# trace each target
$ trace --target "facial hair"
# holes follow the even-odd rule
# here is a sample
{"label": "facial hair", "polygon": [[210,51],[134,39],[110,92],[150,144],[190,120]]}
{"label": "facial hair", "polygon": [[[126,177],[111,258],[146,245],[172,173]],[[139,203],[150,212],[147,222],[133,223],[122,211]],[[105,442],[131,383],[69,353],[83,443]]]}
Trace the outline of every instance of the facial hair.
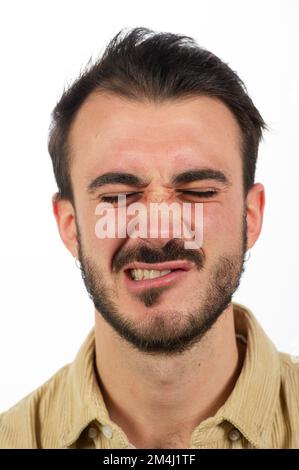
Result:
{"label": "facial hair", "polygon": [[[138,350],[146,353],[173,356],[191,349],[194,344],[200,341],[216,322],[225,309],[230,305],[233,295],[239,286],[241,276],[244,271],[245,255],[247,247],[247,232],[246,211],[243,215],[241,236],[234,253],[220,255],[209,274],[208,287],[205,293],[194,294],[192,298],[193,307],[185,311],[173,310],[160,312],[161,314],[149,315],[150,321],[140,327],[123,313],[114,300],[117,296],[115,289],[108,286],[105,280],[105,275],[92,259],[86,255],[83,245],[80,230],[76,219],[78,247],[78,255],[81,273],[86,289],[97,311],[122,339]],[[205,259],[203,251],[186,249],[182,247],[181,240],[172,239],[161,249],[154,249],[144,245],[128,250],[117,253],[113,261],[113,273],[119,272],[124,266],[133,261],[139,261],[149,263],[168,261],[180,259],[188,259],[194,262],[198,271],[205,270]],[[152,307],[158,304],[160,298],[168,287],[146,289],[138,295],[138,299],[147,307]],[[182,326],[182,316],[185,320]]]}

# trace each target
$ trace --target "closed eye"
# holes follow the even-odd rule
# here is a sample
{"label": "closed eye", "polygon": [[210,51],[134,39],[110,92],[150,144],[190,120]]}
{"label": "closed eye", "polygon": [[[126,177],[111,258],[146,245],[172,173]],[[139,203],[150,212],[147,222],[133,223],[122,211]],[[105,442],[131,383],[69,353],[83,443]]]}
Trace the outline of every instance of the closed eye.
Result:
{"label": "closed eye", "polygon": [[[102,202],[113,203],[111,204],[118,202],[118,198],[121,196],[126,196],[126,198],[128,198],[142,194],[139,192],[132,192],[130,193],[118,193],[114,195],[110,195],[102,196],[100,198]],[[210,198],[217,194],[219,192],[215,190],[200,191],[186,190],[179,192],[185,194],[199,198]]]}
{"label": "closed eye", "polygon": [[119,193],[114,195],[106,196],[102,196],[100,197],[101,201],[105,202],[112,203],[118,202],[118,198],[121,196],[126,196],[126,198],[127,198],[141,194],[138,192],[133,192],[131,193]]}
{"label": "closed eye", "polygon": [[198,191],[187,190],[183,190],[182,193],[190,195],[201,198],[210,198],[217,194],[217,192],[216,190]]}

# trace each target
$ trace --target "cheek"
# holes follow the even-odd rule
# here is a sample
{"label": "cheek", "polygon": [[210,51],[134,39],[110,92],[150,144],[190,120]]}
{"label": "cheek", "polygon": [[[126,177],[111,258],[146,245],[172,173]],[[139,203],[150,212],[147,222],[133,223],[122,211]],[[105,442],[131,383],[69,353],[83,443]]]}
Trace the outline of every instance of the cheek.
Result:
{"label": "cheek", "polygon": [[219,203],[209,203],[204,205],[203,218],[203,247],[210,247],[220,246],[224,248],[230,246],[235,246],[236,242],[240,240],[240,235],[242,219],[242,210],[235,205],[229,206],[224,206]]}
{"label": "cheek", "polygon": [[99,239],[94,232],[92,239],[92,241],[90,246],[91,250],[91,255],[95,263],[100,266],[106,271],[110,273],[112,269],[112,260],[115,254],[124,242],[124,239],[111,238]]}
{"label": "cheek", "polygon": [[100,238],[96,232],[96,225],[100,218],[93,210],[86,206],[81,208],[79,225],[81,234],[82,244],[85,252],[96,264],[98,266],[108,271],[110,270],[112,258],[121,245],[124,243],[124,239],[110,238]]}

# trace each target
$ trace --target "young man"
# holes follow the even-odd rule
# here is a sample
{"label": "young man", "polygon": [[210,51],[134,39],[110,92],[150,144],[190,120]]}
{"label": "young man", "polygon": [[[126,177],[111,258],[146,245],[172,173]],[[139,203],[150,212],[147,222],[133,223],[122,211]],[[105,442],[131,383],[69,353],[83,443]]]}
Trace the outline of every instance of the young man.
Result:
{"label": "young man", "polygon": [[[72,364],[66,365],[44,384],[0,416],[0,447],[16,448],[299,448],[299,366],[286,354],[278,352],[249,309],[232,301],[243,271],[247,252],[255,243],[261,231],[265,198],[263,185],[254,181],[258,147],[265,124],[237,75],[215,55],[198,47],[192,39],[167,33],[155,33],[144,28],[136,28],[124,35],[119,34],[111,41],[102,57],[82,74],[63,95],[54,110],[48,146],[59,191],[53,197],[53,208],[61,239],[79,265],[86,288],[95,306],[95,324]],[[167,236],[152,236],[150,214],[151,206],[158,203],[175,204],[180,208],[191,207],[190,229],[196,226],[195,207],[201,207],[201,244],[188,248],[177,234],[174,218]],[[99,207],[105,203],[111,220],[122,226],[122,233],[100,237],[105,227],[99,223]],[[136,204],[146,209],[142,230],[132,223]],[[125,197],[125,205],[120,204],[120,196]]]}

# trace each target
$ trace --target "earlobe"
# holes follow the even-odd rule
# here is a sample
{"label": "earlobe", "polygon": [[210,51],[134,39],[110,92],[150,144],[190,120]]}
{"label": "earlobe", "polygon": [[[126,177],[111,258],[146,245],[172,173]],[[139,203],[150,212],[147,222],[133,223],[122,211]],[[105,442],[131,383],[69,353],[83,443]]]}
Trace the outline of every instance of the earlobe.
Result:
{"label": "earlobe", "polygon": [[65,199],[61,199],[57,198],[57,192],[52,197],[52,206],[58,229],[60,237],[66,247],[74,257],[77,255],[77,233],[75,219],[75,212],[73,206],[71,202]]}
{"label": "earlobe", "polygon": [[265,191],[264,186],[260,183],[255,183],[248,193],[246,200],[246,207],[247,229],[247,241],[248,239],[247,250],[253,247],[257,240],[260,234],[262,228],[264,208],[265,206]]}

